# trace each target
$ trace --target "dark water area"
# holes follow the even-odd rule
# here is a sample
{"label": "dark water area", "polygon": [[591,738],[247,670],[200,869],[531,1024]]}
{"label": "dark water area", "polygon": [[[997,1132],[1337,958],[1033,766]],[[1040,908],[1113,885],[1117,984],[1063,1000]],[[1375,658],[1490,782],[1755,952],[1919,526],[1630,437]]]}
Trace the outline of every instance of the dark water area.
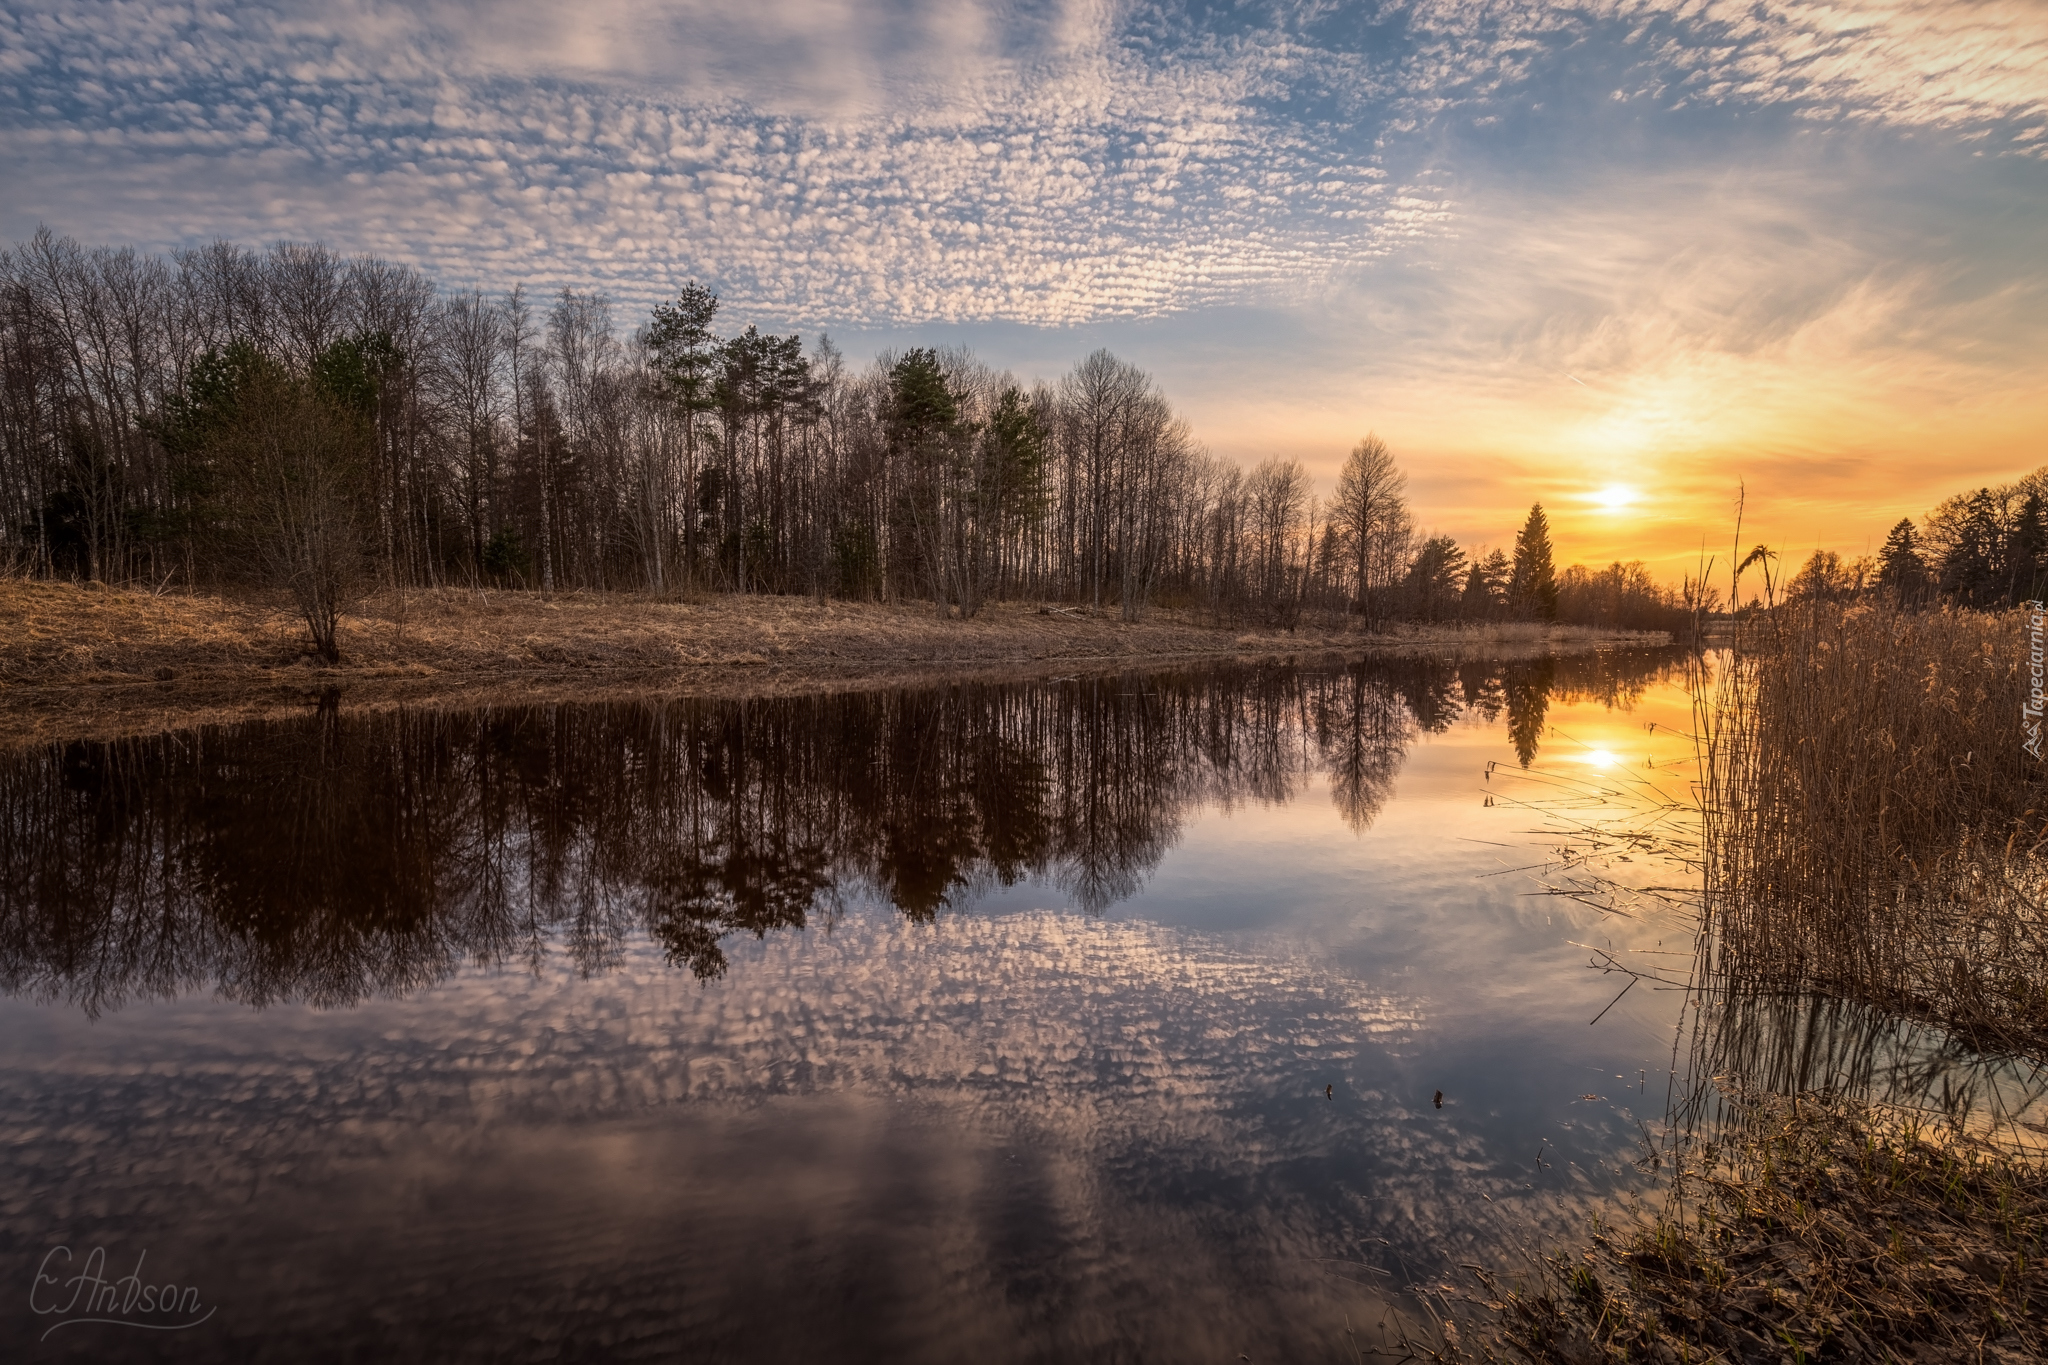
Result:
{"label": "dark water area", "polygon": [[[1686,927],[1542,894],[1560,808],[1573,820],[1618,819],[1663,775],[1682,799],[1686,702],[1674,654],[1618,651],[1513,664],[1269,665],[806,698],[349,714],[42,749],[0,763],[0,1269],[9,1360],[1352,1360],[1410,1286],[1441,1283],[1465,1262],[1508,1267],[1649,1183],[1630,1163],[1665,1115],[1683,997],[1589,969],[1593,951],[1691,956]],[[119,1301],[139,1286],[177,1286],[169,1313]]]}

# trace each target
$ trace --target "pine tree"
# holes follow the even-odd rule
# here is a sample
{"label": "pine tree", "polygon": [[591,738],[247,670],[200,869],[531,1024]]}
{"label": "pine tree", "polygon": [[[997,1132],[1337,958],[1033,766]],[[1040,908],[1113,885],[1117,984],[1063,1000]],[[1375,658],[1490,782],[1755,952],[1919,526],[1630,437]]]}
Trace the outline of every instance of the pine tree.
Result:
{"label": "pine tree", "polygon": [[1439,535],[1427,539],[1418,549],[1407,570],[1405,584],[1410,610],[1423,619],[1434,620],[1450,615],[1457,605],[1465,577],[1465,554],[1452,537]]}
{"label": "pine tree", "polygon": [[1530,619],[1555,620],[1557,608],[1557,590],[1547,518],[1540,504],[1533,505],[1523,528],[1517,533],[1509,593],[1510,605],[1515,612]]}
{"label": "pine tree", "polygon": [[[684,467],[680,474],[685,489],[699,489],[708,475],[716,479],[716,472],[699,464],[697,417],[716,408],[715,381],[720,359],[720,342],[710,329],[720,305],[715,293],[691,280],[672,303],[655,306],[643,337],[669,396],[681,413],[684,438]],[[693,508],[683,518],[683,553],[686,570],[693,578],[697,570],[698,534],[702,516]]]}
{"label": "pine tree", "polygon": [[1490,615],[1493,604],[1492,595],[1483,564],[1476,560],[1470,565],[1460,599],[1460,614],[1464,619],[1483,620]]}

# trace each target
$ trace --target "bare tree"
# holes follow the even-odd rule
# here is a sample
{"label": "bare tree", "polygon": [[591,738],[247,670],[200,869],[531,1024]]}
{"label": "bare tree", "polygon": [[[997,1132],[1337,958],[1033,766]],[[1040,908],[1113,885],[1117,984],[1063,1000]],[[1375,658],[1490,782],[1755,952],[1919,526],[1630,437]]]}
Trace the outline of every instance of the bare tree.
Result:
{"label": "bare tree", "polygon": [[1257,466],[1245,480],[1245,495],[1248,505],[1252,574],[1262,611],[1290,621],[1298,561],[1307,561],[1301,542],[1303,525],[1310,504],[1310,481],[1300,462],[1273,458]]}
{"label": "bare tree", "polygon": [[223,486],[224,536],[233,552],[227,562],[240,565],[259,585],[286,589],[307,625],[315,651],[329,663],[339,662],[339,623],[366,587],[368,564],[362,515],[370,434],[365,416],[257,357],[242,366],[230,401],[206,439],[206,453]]}
{"label": "bare tree", "polygon": [[1355,445],[1340,474],[1331,517],[1342,529],[1351,547],[1355,607],[1368,630],[1379,622],[1381,590],[1391,585],[1405,567],[1407,546],[1412,530],[1404,498],[1406,478],[1383,440],[1370,433]]}
{"label": "bare tree", "polygon": [[463,508],[470,573],[483,572],[486,547],[496,532],[500,406],[504,395],[501,384],[503,317],[498,307],[476,290],[448,299],[436,313],[437,359],[434,376],[443,408],[458,438],[457,493]]}

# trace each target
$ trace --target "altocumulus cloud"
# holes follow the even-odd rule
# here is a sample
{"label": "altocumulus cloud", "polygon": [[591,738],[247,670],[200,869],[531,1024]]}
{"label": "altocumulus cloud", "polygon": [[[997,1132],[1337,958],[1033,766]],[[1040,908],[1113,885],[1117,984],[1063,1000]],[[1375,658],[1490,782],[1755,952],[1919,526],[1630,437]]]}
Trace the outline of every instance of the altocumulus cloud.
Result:
{"label": "altocumulus cloud", "polygon": [[1303,295],[1338,274],[1457,229],[1462,207],[1432,185],[1446,127],[1514,121],[1546,99],[1586,96],[1669,111],[1768,109],[1813,121],[1937,129],[1993,156],[2048,157],[2048,19],[2036,5],[1655,0],[1555,6],[1460,0],[1336,6],[887,5],[878,0],[494,5],[27,3],[0,14],[0,170],[11,187],[0,230],[18,237],[42,221],[86,239],[170,246],[210,237],[312,237],[421,264],[449,283],[597,284],[639,302],[694,276],[714,283],[749,316],[854,325],[996,320],[1058,325]]}

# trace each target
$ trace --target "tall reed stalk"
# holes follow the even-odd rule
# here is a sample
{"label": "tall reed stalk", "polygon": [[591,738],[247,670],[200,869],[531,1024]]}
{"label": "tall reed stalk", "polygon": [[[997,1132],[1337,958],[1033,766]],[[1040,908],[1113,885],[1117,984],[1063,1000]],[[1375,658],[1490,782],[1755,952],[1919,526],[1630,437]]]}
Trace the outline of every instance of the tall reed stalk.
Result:
{"label": "tall reed stalk", "polygon": [[1694,695],[1701,741],[1708,953],[1718,980],[1823,992],[1936,1021],[1986,1046],[2035,1051],[2048,1039],[2048,873],[2041,855],[2048,836],[2048,768],[2024,751],[2020,712],[2028,644],[2022,613],[1906,612],[1885,603],[1798,602],[1741,624],[1731,649],[1705,659]]}

